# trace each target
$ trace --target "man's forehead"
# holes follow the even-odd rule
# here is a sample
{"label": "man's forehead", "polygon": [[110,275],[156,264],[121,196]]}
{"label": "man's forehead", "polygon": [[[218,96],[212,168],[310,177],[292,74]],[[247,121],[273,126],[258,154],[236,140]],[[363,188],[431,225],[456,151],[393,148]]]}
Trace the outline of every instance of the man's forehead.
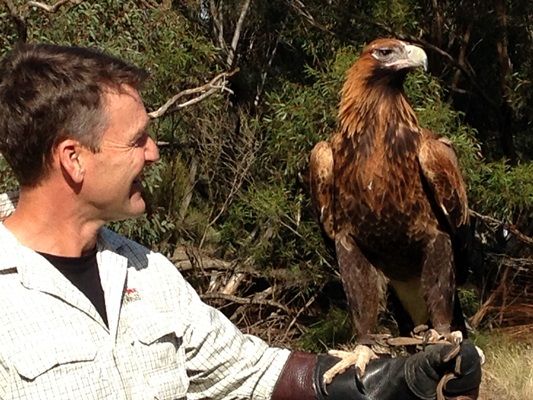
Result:
{"label": "man's forehead", "polygon": [[115,130],[119,125],[121,130],[128,131],[123,133],[134,135],[139,131],[145,130],[150,123],[150,119],[146,111],[141,97],[138,91],[134,88],[128,85],[123,85],[118,89],[110,88],[106,88],[103,93],[104,97],[105,109],[107,110],[109,127],[115,126]]}
{"label": "man's forehead", "polygon": [[135,102],[140,104],[144,106],[141,96],[138,90],[131,86],[126,84],[121,85],[116,87],[107,86],[106,85],[102,91],[104,98],[108,101],[116,101],[117,99],[130,98]]}

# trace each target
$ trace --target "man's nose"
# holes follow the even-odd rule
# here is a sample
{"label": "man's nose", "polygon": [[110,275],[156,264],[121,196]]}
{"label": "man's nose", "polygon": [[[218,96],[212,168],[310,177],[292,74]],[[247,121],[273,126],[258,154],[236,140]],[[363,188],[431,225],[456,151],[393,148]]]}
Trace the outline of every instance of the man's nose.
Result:
{"label": "man's nose", "polygon": [[154,140],[150,137],[148,137],[145,148],[145,160],[149,163],[153,163],[158,161],[160,157],[159,150],[158,146],[157,145]]}

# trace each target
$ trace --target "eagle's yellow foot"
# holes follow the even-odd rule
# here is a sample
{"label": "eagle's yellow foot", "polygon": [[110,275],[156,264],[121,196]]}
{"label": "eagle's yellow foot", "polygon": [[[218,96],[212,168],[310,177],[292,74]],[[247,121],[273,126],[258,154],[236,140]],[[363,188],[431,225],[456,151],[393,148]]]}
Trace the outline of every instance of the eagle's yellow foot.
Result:
{"label": "eagle's yellow foot", "polygon": [[369,347],[362,345],[357,345],[353,351],[331,350],[327,353],[336,357],[341,358],[341,360],[327,371],[323,374],[323,383],[327,385],[332,382],[333,378],[337,375],[342,373],[352,366],[355,366],[361,376],[363,375],[367,365],[370,360],[377,358],[377,355]]}

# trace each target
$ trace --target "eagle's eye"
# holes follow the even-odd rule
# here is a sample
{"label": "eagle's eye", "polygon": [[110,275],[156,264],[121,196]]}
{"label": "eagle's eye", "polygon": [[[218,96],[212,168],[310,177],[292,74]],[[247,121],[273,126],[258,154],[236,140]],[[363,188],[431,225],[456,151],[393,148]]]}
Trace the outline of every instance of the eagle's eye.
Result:
{"label": "eagle's eye", "polygon": [[379,55],[379,56],[386,57],[390,55],[393,51],[391,49],[387,48],[381,48],[376,50]]}

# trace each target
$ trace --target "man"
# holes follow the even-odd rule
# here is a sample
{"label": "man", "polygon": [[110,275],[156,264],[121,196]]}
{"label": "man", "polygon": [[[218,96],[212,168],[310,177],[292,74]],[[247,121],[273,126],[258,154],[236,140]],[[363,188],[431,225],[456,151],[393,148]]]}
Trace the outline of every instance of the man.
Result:
{"label": "man", "polygon": [[149,119],[138,91],[147,73],[118,59],[88,49],[47,45],[22,45],[7,55],[0,66],[0,150],[20,183],[20,197],[1,197],[0,204],[0,284],[0,399],[295,399],[434,399],[438,382],[447,374],[455,379],[444,385],[449,399],[467,393],[474,399],[481,375],[478,356],[472,344],[462,346],[459,362],[442,360],[450,346],[432,346],[412,357],[371,361],[361,380],[352,367],[326,386],[322,382],[323,372],[336,361],[332,356],[308,354],[270,347],[259,338],[242,334],[220,312],[204,304],[167,259],[102,227],[108,222],[138,216],[146,210],[141,191],[142,169],[159,159],[158,147],[148,134]]}

